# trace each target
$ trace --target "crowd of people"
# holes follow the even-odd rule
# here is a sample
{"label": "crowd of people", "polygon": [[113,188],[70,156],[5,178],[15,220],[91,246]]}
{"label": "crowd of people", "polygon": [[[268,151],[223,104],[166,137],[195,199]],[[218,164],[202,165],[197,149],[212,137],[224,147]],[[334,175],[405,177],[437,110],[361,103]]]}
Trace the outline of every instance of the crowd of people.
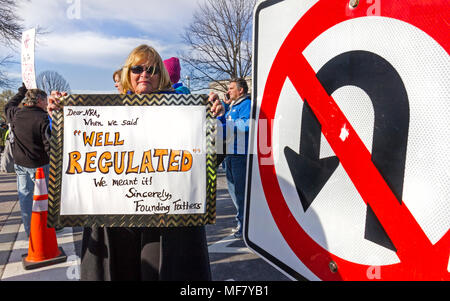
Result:
{"label": "crowd of people", "polygon": [[[190,227],[85,227],[83,233],[81,259],[81,280],[211,280],[211,275],[205,226]],[[51,118],[54,111],[62,108],[59,99],[66,93],[57,90],[48,96],[44,91],[37,89],[27,89],[23,84],[15,96],[5,105],[5,113],[9,124],[8,139],[11,146],[22,218],[26,232],[29,236],[35,174],[37,167],[43,167],[48,184],[49,155],[49,141],[51,134]],[[233,234],[238,238],[242,237],[248,134],[248,123],[251,103],[246,81],[242,79],[231,79],[225,99],[221,100],[217,93],[211,92],[208,100],[212,102],[211,113],[218,118],[223,128],[223,138],[230,146],[224,160],[229,193],[236,207],[236,227]],[[152,93],[177,94],[190,94],[190,90],[180,82],[180,63],[178,58],[173,57],[163,61],[160,55],[152,46],[140,45],[131,51],[123,66],[113,73],[114,84],[120,94],[148,94]],[[237,141],[242,134],[246,144]],[[2,135],[2,140],[6,135],[6,131]],[[227,142],[229,136],[234,137]]]}

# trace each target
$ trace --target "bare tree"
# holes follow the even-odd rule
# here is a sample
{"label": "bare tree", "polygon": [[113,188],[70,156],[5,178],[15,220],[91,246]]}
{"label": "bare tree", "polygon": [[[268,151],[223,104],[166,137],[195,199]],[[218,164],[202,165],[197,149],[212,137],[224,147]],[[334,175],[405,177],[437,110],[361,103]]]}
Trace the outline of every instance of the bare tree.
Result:
{"label": "bare tree", "polygon": [[[17,15],[19,1],[15,0],[0,0],[0,45],[6,46],[6,48],[10,48],[12,51],[17,53],[17,45],[20,45],[22,34],[24,30],[22,23],[23,20]],[[7,55],[4,57],[0,57],[0,87],[5,88],[10,88],[16,85],[18,81],[10,79],[5,70],[8,65],[13,64],[20,64],[20,62],[13,60],[13,55]],[[38,26],[36,29],[36,36],[49,33],[46,29]]]}
{"label": "bare tree", "polygon": [[0,43],[10,47],[15,42],[20,41],[23,28],[21,24],[20,24],[22,20],[18,17],[16,13],[17,7],[17,1],[11,0],[0,0]]}
{"label": "bare tree", "polygon": [[13,97],[15,93],[11,90],[3,90],[2,94],[1,92],[0,95],[0,122],[6,120],[4,109],[4,107],[9,100]]}
{"label": "bare tree", "polygon": [[8,75],[2,68],[4,68],[8,65],[18,63],[12,60],[13,56],[11,55],[7,55],[6,57],[0,58],[0,87],[7,88],[12,88],[16,83],[16,81],[12,80]]}
{"label": "bare tree", "polygon": [[252,52],[252,48],[251,35],[253,10],[256,0],[206,0],[203,4],[199,4],[198,10],[194,13],[192,22],[189,26],[185,28],[182,38],[184,42],[188,45],[188,49],[185,53],[180,53],[180,58],[185,65],[191,78],[192,91],[207,88],[209,82],[215,82],[221,86],[226,91],[226,85],[221,81],[227,79],[239,77],[243,78],[251,74]]}
{"label": "bare tree", "polygon": [[[13,45],[19,41],[20,41],[23,28],[21,24],[22,20],[18,17],[16,13],[17,7],[17,1],[11,0],[0,0],[0,44],[1,44],[12,49]],[[3,70],[7,65],[12,63],[12,55],[8,55],[4,57],[0,57],[0,87],[9,88],[13,87],[14,81],[9,79],[5,71]]]}
{"label": "bare tree", "polygon": [[51,92],[52,91],[57,91],[66,92],[70,94],[70,86],[68,82],[64,79],[65,78],[55,71],[44,71],[39,74],[36,79],[37,87],[42,90],[44,90],[49,96]]}

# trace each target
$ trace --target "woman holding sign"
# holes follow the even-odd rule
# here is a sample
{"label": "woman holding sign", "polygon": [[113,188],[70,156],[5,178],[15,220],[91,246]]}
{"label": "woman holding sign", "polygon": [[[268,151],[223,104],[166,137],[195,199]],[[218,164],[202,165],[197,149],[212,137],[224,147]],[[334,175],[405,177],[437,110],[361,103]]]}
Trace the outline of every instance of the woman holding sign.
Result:
{"label": "woman holding sign", "polygon": [[[204,225],[195,227],[179,227],[129,228],[100,227],[85,228],[83,234],[81,261],[81,280],[211,280],[211,276],[205,229]],[[132,51],[126,61],[121,74],[121,82],[123,89],[123,93],[134,94],[163,93],[176,93],[173,89],[168,73],[160,56],[151,46],[141,45]],[[221,112],[222,108],[217,102],[212,109],[214,113]]]}

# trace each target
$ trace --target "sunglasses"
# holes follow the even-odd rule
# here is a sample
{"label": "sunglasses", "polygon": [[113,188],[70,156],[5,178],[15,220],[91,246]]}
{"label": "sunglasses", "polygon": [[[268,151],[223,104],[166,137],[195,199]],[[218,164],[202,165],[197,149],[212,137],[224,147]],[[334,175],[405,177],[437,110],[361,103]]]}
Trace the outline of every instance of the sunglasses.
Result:
{"label": "sunglasses", "polygon": [[153,75],[155,74],[159,74],[160,71],[158,67],[152,66],[150,66],[146,68],[142,66],[138,65],[139,66],[131,66],[130,69],[132,73],[137,74],[141,74],[144,70],[148,73]]}

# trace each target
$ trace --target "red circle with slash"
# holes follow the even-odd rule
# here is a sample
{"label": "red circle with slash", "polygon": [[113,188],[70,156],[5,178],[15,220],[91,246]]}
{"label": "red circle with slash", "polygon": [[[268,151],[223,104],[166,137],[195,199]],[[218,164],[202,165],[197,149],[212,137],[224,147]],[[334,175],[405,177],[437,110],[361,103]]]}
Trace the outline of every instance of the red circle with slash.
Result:
{"label": "red circle with slash", "polygon": [[[371,160],[371,155],[347,119],[331,96],[327,94],[317,78],[315,72],[302,54],[304,49],[323,32],[341,22],[355,18],[365,17],[370,3],[361,2],[357,8],[351,9],[348,5],[348,0],[321,0],[303,15],[291,31],[281,46],[269,72],[261,104],[259,120],[274,120],[279,97],[285,80],[289,77],[297,91],[308,103],[322,126],[322,132],[361,196],[365,203],[371,207],[396,248],[400,263],[379,266],[380,280],[450,280],[450,275],[447,269],[450,245],[450,235],[449,230],[438,242],[433,245],[403,202],[400,204]],[[351,262],[334,255],[318,244],[304,231],[291,213],[283,197],[277,178],[272,153],[267,157],[258,142],[258,164],[263,188],[270,211],[282,235],[291,249],[305,266],[322,280],[368,280],[368,272],[371,266]],[[394,18],[413,25],[429,35],[449,54],[450,42],[444,13],[449,11],[448,1],[435,1],[428,5],[419,0],[410,1],[398,1],[382,7],[382,17]],[[338,138],[344,126],[349,132],[348,138],[344,141]],[[266,142],[272,146],[273,134],[270,130]],[[330,269],[330,263],[338,269]]]}

